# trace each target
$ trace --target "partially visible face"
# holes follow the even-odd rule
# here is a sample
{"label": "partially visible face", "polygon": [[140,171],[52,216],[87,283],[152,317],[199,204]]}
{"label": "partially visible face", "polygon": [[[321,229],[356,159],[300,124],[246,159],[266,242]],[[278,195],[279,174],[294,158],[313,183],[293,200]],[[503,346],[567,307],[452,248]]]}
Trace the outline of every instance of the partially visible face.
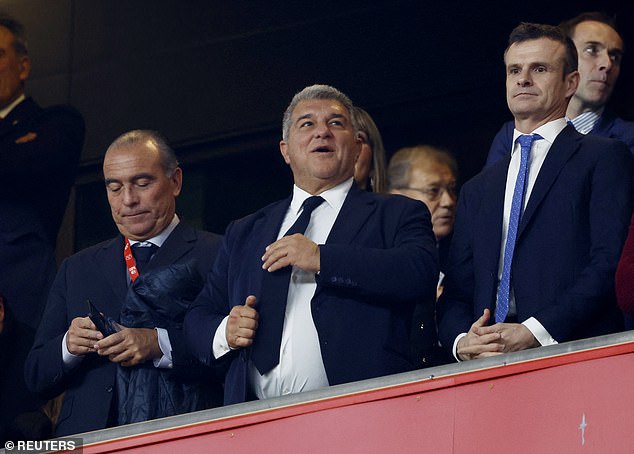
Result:
{"label": "partially visible face", "polygon": [[623,52],[623,41],[617,32],[611,27],[604,23],[593,21],[580,22],[575,28],[573,40],[577,49],[580,78],[579,86],[574,96],[580,102],[583,107],[595,110],[605,105],[609,100],[620,73],[620,68]]}
{"label": "partially visible face", "polygon": [[0,26],[0,109],[9,105],[23,93],[23,87],[22,82],[27,79],[30,69],[30,62],[27,56],[20,57],[17,55],[13,46],[14,36],[9,30],[4,27]]}
{"label": "partially visible face", "polygon": [[104,159],[103,170],[108,200],[113,218],[121,234],[131,239],[141,241],[154,237],[166,228],[172,220],[175,212],[175,199],[180,193],[182,181],[182,171],[178,167],[169,178],[161,165],[159,152],[151,141],[115,148],[108,151]]}
{"label": "partially visible face", "polygon": [[356,135],[350,118],[350,114],[342,104],[335,100],[315,99],[299,102],[291,114],[291,125],[287,141],[280,141],[280,149],[285,161],[291,167],[296,185],[312,194],[318,194],[339,184],[353,176],[355,164],[360,151],[360,143]]}
{"label": "partially visible face", "polygon": [[569,97],[573,94],[577,87],[578,73],[574,72],[563,77],[565,52],[565,44],[546,38],[531,40],[512,44],[507,51],[505,56],[506,74],[506,91],[508,107],[518,121],[528,121],[540,125],[565,115]]}
{"label": "partially visible face", "polygon": [[456,177],[446,164],[434,161],[418,162],[411,168],[408,187],[391,192],[404,195],[414,199],[419,200],[426,204],[431,214],[432,227],[437,240],[444,238],[453,231],[455,219],[456,195]]}
{"label": "partially visible face", "polygon": [[357,185],[362,189],[367,189],[369,182],[373,164],[373,153],[371,147],[361,135],[360,153],[355,165],[354,174],[354,179]]}

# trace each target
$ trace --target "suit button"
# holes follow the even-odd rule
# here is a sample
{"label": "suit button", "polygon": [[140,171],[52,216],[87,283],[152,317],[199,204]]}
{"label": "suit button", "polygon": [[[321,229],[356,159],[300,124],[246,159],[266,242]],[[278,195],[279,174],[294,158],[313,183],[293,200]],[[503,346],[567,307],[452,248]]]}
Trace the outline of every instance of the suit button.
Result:
{"label": "suit button", "polygon": [[424,322],[420,324],[420,330],[424,330]]}
{"label": "suit button", "polygon": [[333,276],[332,278],[331,276],[331,281],[333,284],[337,282],[337,278]]}
{"label": "suit button", "polygon": [[427,360],[426,361],[426,357],[423,357],[421,361],[423,363],[421,364],[426,364]]}
{"label": "suit button", "polygon": [[113,387],[112,386],[108,386],[106,389],[107,393],[112,393],[113,389]]}

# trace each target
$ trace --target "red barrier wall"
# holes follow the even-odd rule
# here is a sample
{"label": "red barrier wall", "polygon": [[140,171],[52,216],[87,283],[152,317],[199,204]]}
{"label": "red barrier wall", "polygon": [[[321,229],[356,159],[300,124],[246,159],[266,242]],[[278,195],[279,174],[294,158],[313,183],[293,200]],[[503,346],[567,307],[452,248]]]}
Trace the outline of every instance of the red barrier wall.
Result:
{"label": "red barrier wall", "polygon": [[634,341],[518,362],[460,372],[435,377],[258,411],[168,428],[158,431],[98,442],[84,447],[84,453],[112,452],[193,453],[351,453],[484,453],[488,452],[537,453],[634,453]]}

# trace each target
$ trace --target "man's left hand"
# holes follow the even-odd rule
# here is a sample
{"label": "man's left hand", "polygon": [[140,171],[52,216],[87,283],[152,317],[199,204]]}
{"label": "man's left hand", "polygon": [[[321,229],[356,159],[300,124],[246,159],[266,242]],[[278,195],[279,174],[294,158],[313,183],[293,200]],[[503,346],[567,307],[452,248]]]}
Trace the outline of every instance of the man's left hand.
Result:
{"label": "man's left hand", "polygon": [[151,359],[156,359],[162,356],[158,341],[158,335],[155,329],[139,328],[124,328],[124,329],[101,340],[95,344],[95,348],[100,356],[108,356],[109,360],[127,367],[137,365]]}
{"label": "man's left hand", "polygon": [[262,258],[263,264],[263,269],[272,272],[287,266],[296,266],[304,271],[316,273],[320,270],[320,251],[318,245],[302,234],[296,234],[283,237],[268,246]]}
{"label": "man's left hand", "polygon": [[498,323],[481,329],[485,331],[495,332],[500,334],[500,338],[497,342],[504,345],[504,352],[506,353],[524,350],[536,347],[540,345],[529,329],[525,325],[518,323]]}

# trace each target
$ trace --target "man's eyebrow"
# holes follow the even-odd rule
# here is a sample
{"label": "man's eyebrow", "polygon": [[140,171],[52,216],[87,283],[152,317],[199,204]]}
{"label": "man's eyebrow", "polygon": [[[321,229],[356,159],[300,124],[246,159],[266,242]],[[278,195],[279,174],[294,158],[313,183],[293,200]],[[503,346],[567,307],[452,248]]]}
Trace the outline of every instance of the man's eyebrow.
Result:
{"label": "man's eyebrow", "polygon": [[150,173],[142,173],[132,176],[131,180],[134,181],[136,181],[140,179],[152,179],[152,180],[156,178],[155,175],[154,175]]}
{"label": "man's eyebrow", "polygon": [[311,113],[307,113],[298,117],[295,123],[299,122],[301,120],[311,118],[313,117],[313,114]]}
{"label": "man's eyebrow", "polygon": [[[156,179],[155,175],[154,175],[150,173],[138,173],[140,174],[133,175],[130,179],[130,181],[135,182],[141,179],[148,179],[152,180]],[[115,183],[119,183],[123,182],[119,179],[113,178],[104,178],[105,184]]]}

